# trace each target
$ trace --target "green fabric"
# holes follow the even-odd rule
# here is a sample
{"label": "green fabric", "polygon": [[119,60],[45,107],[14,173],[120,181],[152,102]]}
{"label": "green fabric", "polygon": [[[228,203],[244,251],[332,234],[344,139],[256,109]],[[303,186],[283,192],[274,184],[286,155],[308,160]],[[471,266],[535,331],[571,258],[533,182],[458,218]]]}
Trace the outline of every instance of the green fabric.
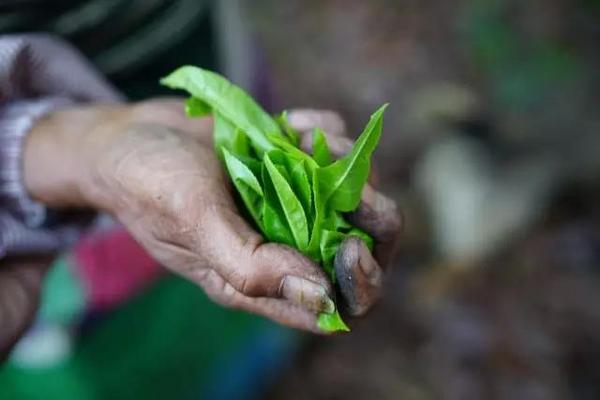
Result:
{"label": "green fabric", "polygon": [[75,277],[67,261],[66,257],[62,257],[55,261],[45,280],[42,292],[41,303],[39,314],[40,320],[46,323],[55,323],[65,325],[71,323],[77,315],[81,315],[85,307],[85,301],[84,292],[79,280]]}
{"label": "green fabric", "polygon": [[155,287],[106,318],[98,322],[81,337],[71,359],[59,366],[46,370],[22,370],[10,364],[0,371],[0,399],[38,400],[156,399],[173,399],[194,397],[190,390],[204,387],[211,383],[206,381],[217,364],[225,357],[230,357],[249,336],[255,335],[269,326],[283,334],[288,331],[257,317],[244,313],[227,310],[209,301],[201,290],[189,283],[173,276],[160,281]]}

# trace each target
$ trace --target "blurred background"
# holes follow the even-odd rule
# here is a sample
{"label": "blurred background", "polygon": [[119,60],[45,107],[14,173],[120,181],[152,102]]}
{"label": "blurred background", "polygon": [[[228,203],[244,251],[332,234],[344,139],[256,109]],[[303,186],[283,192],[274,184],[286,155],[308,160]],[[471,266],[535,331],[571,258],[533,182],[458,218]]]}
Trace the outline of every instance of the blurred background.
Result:
{"label": "blurred background", "polygon": [[[493,0],[481,1],[429,0],[317,0],[107,1],[62,1],[49,8],[34,0],[17,12],[3,12],[0,19],[1,32],[51,31],[74,43],[121,90],[133,100],[166,93],[156,80],[183,63],[216,69],[253,93],[270,112],[297,107],[339,110],[354,138],[377,106],[389,101],[382,139],[375,157],[379,189],[397,200],[406,220],[399,255],[390,269],[385,298],[368,317],[355,323],[350,334],[332,338],[305,336],[241,313],[226,311],[208,303],[196,289],[170,276],[148,285],[118,307],[86,318],[49,320],[69,333],[69,349],[39,364],[39,348],[23,346],[0,375],[0,398],[251,398],[288,399],[599,399],[600,387],[600,2],[596,0]],[[61,290],[48,291],[47,298],[60,298]]]}

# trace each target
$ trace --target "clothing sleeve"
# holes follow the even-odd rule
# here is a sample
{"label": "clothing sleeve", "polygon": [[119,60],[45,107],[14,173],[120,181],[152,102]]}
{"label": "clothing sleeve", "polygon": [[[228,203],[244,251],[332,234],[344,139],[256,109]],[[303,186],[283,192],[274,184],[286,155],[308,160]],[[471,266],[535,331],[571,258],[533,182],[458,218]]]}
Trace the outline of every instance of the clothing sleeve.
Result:
{"label": "clothing sleeve", "polygon": [[58,218],[60,223],[49,223],[48,210],[41,204],[30,198],[24,186],[22,176],[22,161],[23,147],[27,134],[38,119],[55,110],[87,102],[119,102],[123,97],[108,83],[78,51],[63,41],[50,35],[25,34],[0,36],[0,257],[6,255],[54,251],[73,241],[81,228],[81,224]]}

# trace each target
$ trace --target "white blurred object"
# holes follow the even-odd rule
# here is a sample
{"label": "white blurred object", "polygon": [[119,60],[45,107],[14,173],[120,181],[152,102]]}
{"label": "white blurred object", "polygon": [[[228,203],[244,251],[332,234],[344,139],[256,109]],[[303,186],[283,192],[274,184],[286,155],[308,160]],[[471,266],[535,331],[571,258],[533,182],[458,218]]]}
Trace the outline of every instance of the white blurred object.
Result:
{"label": "white blurred object", "polygon": [[548,157],[529,158],[525,161],[499,167],[494,164],[488,150],[476,140],[459,135],[450,135],[430,146],[414,170],[417,188],[425,199],[431,218],[435,248],[444,259],[457,262],[462,265],[469,265],[471,261],[476,261],[524,230],[543,210],[557,181],[558,162]]}
{"label": "white blurred object", "polygon": [[65,327],[57,325],[43,325],[31,329],[26,336],[21,339],[12,351],[10,361],[14,366],[26,369],[42,369],[54,367],[68,359],[72,352],[72,338],[70,333]]}

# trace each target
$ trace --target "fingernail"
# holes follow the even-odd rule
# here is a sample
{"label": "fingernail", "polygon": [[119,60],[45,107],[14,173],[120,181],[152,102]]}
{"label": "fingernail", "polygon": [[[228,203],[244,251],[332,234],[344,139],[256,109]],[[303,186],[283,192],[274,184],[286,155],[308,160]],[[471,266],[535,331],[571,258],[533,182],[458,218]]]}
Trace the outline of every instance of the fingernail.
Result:
{"label": "fingernail", "polygon": [[371,254],[366,246],[362,242],[358,244],[358,261],[357,259],[358,266],[364,277],[372,284],[377,283],[381,278],[381,269],[376,261]]}
{"label": "fingernail", "polygon": [[359,262],[359,266],[364,275],[368,278],[369,277],[375,272],[376,268],[375,263],[371,262],[364,262],[364,260],[360,260]]}
{"label": "fingernail", "polygon": [[282,296],[287,299],[295,303],[312,311],[319,312],[326,312],[330,313],[334,311],[335,307],[334,303],[327,293],[327,290],[321,285],[305,279],[294,276],[285,276],[282,288]]}

